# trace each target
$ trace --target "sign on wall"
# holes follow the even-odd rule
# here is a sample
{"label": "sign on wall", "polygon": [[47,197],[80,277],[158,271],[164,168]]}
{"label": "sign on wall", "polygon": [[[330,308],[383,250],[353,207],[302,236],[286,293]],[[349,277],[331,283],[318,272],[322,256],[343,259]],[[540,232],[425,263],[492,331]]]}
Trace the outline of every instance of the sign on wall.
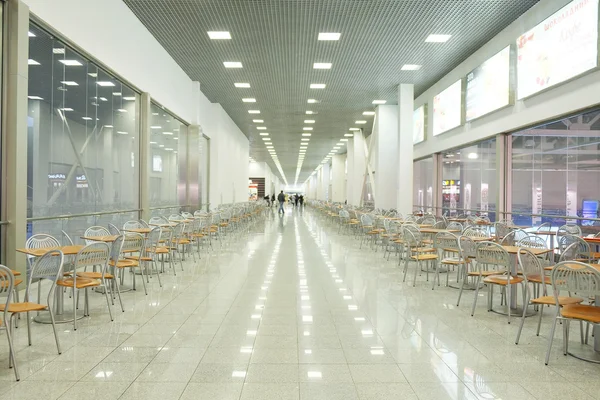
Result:
{"label": "sign on wall", "polygon": [[520,36],[517,40],[518,99],[522,99],[547,88],[570,79],[597,66],[598,50],[598,0],[574,0],[529,31]]}
{"label": "sign on wall", "polygon": [[426,124],[426,103],[420,107],[414,110],[413,115],[413,144],[421,143],[425,140]]}
{"label": "sign on wall", "polygon": [[510,104],[510,46],[507,47],[486,61],[467,75],[466,100],[466,121],[470,121],[506,106]]}
{"label": "sign on wall", "polygon": [[462,115],[462,78],[433,98],[433,135],[435,136],[460,126],[462,122],[461,113]]}

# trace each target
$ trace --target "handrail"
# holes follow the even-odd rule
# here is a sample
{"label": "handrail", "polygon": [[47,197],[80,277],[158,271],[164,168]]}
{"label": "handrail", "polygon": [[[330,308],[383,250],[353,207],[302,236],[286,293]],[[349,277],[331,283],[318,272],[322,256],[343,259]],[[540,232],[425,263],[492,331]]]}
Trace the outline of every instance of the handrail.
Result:
{"label": "handrail", "polygon": [[[462,212],[467,211],[481,213],[492,213],[504,215],[515,215],[531,217],[544,217],[549,218],[570,219],[592,221],[600,221],[600,218],[585,217],[575,216],[559,215],[551,214],[537,214],[527,213],[513,212],[492,210],[470,209],[456,208],[451,211]],[[417,210],[428,209],[446,210],[450,210],[450,207],[428,206],[427,207],[415,206],[413,204],[413,209]]]}
{"label": "handrail", "polygon": [[135,212],[139,212],[143,210],[139,209],[129,209],[127,210],[121,210],[98,212],[92,213],[74,214],[60,215],[56,216],[40,217],[35,217],[27,218],[26,221],[38,221],[49,220],[64,219],[68,219],[82,217],[95,216],[115,214],[121,214]]}

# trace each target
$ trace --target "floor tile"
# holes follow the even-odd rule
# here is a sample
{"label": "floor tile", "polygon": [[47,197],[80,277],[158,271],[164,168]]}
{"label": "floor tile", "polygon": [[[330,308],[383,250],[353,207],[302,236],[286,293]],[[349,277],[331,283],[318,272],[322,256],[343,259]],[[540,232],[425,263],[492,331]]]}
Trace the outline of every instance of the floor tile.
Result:
{"label": "floor tile", "polygon": [[174,383],[162,382],[158,383],[150,382],[133,382],[123,394],[120,399],[125,400],[178,400],[181,396],[187,384],[185,383]]}
{"label": "floor tile", "polygon": [[242,390],[240,400],[298,400],[300,396],[299,388],[298,384],[257,383],[245,383]]}
{"label": "floor tile", "polygon": [[293,383],[299,381],[299,369],[297,364],[250,364],[246,378],[246,382],[251,383]]}
{"label": "floor tile", "polygon": [[349,368],[355,383],[407,383],[406,379],[397,365],[391,364],[350,364]]}
{"label": "floor tile", "polygon": [[243,383],[197,383],[193,382],[188,384],[180,398],[180,400],[238,400],[242,391]]}

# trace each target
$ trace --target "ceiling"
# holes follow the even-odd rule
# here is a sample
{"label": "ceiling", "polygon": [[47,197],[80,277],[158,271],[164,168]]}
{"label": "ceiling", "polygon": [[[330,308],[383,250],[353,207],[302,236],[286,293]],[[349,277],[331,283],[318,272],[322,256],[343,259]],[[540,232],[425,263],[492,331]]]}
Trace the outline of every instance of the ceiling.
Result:
{"label": "ceiling", "polygon": [[[203,93],[213,102],[220,103],[250,141],[250,154],[255,160],[268,162],[273,171],[277,170],[259,135],[258,126],[266,126],[288,183],[294,184],[303,127],[313,126],[312,135],[297,183],[303,183],[356,121],[367,119],[367,124],[361,126],[366,135],[371,134],[372,117],[363,117],[362,112],[374,110],[373,100],[386,100],[388,104],[397,104],[397,84],[414,83],[416,96],[424,91],[535,4],[537,0],[224,0],[123,0],[190,77],[200,82]],[[232,40],[210,40],[207,31],[230,31]],[[447,43],[426,43],[425,38],[431,34],[453,35]],[[340,41],[318,41],[319,32],[341,32]],[[226,69],[223,64],[226,60],[242,62],[242,69]],[[419,71],[400,71],[404,64],[423,65]],[[330,70],[312,69],[315,62],[333,64]],[[326,89],[309,89],[310,83],[325,83]],[[234,82],[250,83],[251,88],[234,88]],[[255,98],[257,103],[244,103],[241,98]],[[261,115],[250,115],[247,110],[260,109]],[[315,124],[305,125],[304,119],[315,119]],[[317,104],[306,104],[309,98],[318,100]],[[252,119],[263,119],[264,123],[254,124]],[[317,115],[307,116],[306,110],[314,111]]]}

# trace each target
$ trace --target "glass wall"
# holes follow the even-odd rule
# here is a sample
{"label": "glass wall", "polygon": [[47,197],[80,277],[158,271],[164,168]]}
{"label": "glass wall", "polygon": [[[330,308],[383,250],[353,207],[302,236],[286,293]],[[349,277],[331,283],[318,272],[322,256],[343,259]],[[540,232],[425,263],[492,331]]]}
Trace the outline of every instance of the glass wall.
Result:
{"label": "glass wall", "polygon": [[442,213],[452,216],[463,214],[476,214],[489,216],[490,220],[495,221],[497,191],[496,158],[496,139],[492,138],[463,148],[447,151],[441,154],[442,166]]}
{"label": "glass wall", "polygon": [[[137,218],[139,206],[139,122],[140,96],[135,91],[58,39],[31,23],[29,44],[28,129],[28,165],[27,186],[28,234],[44,232],[59,236],[61,228],[66,228],[55,221],[40,221],[39,218],[105,212],[115,212],[114,216],[102,217],[109,220]],[[76,237],[93,222],[87,217],[72,218],[67,230],[71,236]],[[127,211],[124,215],[116,211]]]}
{"label": "glass wall", "polygon": [[434,185],[433,181],[434,171],[434,166],[433,157],[429,157],[421,160],[414,161],[413,166],[413,207],[415,211],[434,212],[433,207],[433,201]]}
{"label": "glass wall", "polygon": [[[513,218],[517,224],[537,226],[543,222],[549,222],[556,226],[563,225],[566,221],[565,216],[572,216],[598,218],[600,199],[600,110],[596,110],[552,122],[511,135],[512,148],[510,159],[512,166],[512,178],[511,201]],[[578,223],[594,232],[593,226],[600,226],[598,222],[579,219]],[[546,216],[533,216],[529,214],[542,214]]]}
{"label": "glass wall", "polygon": [[186,125],[159,105],[151,103],[151,131],[149,143],[149,203],[153,215],[158,214],[178,213],[181,204],[178,197],[179,162],[182,155],[185,163],[186,145],[185,135]]}

